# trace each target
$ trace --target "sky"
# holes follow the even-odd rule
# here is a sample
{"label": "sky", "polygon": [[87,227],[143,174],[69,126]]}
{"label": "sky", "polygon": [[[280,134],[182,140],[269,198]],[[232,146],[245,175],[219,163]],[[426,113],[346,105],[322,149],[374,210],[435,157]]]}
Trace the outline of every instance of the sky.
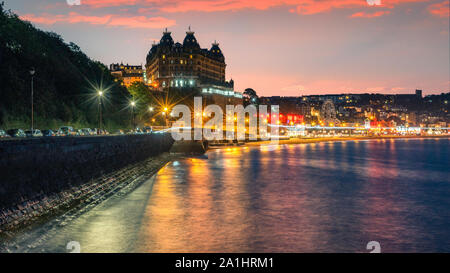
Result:
{"label": "sky", "polygon": [[422,88],[425,94],[450,92],[449,19],[449,0],[232,0],[5,0],[6,9],[10,9],[39,28],[58,33],[68,42],[74,42],[89,56],[106,64],[117,62],[133,64],[145,64],[145,59],[153,41],[159,42],[164,28],[168,28],[174,40],[182,42],[190,25],[202,48],[209,48],[216,39],[225,55],[227,66],[227,80],[232,78],[235,82],[235,89],[242,92],[246,88],[253,88],[261,96],[296,96],[316,94],[355,93],[410,93]]}

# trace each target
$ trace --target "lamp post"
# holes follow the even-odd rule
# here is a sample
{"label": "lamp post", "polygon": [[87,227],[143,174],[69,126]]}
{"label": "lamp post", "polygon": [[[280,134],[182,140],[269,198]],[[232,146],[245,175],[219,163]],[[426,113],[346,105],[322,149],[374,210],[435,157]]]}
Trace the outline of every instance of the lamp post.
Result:
{"label": "lamp post", "polygon": [[132,129],[135,130],[135,126],[134,111],[134,107],[136,106],[136,102],[135,101],[131,101],[130,106],[131,106],[132,118],[131,116],[132,120]]}
{"label": "lamp post", "polygon": [[102,99],[104,92],[101,90],[99,90],[98,93],[98,97],[99,101],[98,105],[99,119],[99,129],[102,129]]}
{"label": "lamp post", "polygon": [[32,67],[29,72],[30,72],[31,78],[31,131],[33,135],[34,123],[34,98],[33,100],[34,94],[34,79],[35,71],[34,67]]}
{"label": "lamp post", "polygon": [[162,114],[164,117],[165,121],[165,125],[167,128],[168,124],[168,118],[167,114],[168,116],[168,111],[169,111],[168,107],[164,107]]}

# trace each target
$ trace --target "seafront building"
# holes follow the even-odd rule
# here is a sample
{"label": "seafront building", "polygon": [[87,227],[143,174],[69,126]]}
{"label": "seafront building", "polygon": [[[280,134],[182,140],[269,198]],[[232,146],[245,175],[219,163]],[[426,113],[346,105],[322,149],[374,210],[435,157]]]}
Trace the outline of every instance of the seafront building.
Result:
{"label": "seafront building", "polygon": [[134,83],[137,82],[145,82],[145,75],[144,70],[142,65],[127,65],[129,64],[124,65],[123,63],[119,64],[117,63],[115,64],[111,64],[110,67],[111,74],[114,78],[115,76],[116,81],[120,81],[122,85],[128,88],[129,87]]}
{"label": "seafront building", "polygon": [[136,82],[141,82],[145,84],[149,87],[150,92],[156,91],[169,93],[171,89],[185,90],[189,92],[196,90],[194,93],[203,97],[206,104],[216,104],[221,106],[224,110],[226,105],[235,105],[243,103],[243,97],[242,93],[235,91],[233,79],[226,81],[226,66],[225,57],[218,43],[213,42],[210,49],[201,48],[193,31],[189,28],[184,39],[182,44],[174,42],[171,32],[166,29],[163,33],[159,43],[154,43],[148,53],[145,66],[134,65],[112,64],[110,66],[111,74],[127,88]]}
{"label": "seafront building", "polygon": [[189,28],[182,43],[175,43],[171,35],[171,32],[166,29],[159,43],[154,43],[151,48],[147,56],[145,65],[146,83],[156,89],[162,91],[166,91],[172,88],[194,88],[210,103],[221,105],[219,106],[242,104],[242,93],[234,91],[234,80],[226,81],[226,64],[224,55],[218,43],[214,42],[210,49],[201,48],[193,31]]}

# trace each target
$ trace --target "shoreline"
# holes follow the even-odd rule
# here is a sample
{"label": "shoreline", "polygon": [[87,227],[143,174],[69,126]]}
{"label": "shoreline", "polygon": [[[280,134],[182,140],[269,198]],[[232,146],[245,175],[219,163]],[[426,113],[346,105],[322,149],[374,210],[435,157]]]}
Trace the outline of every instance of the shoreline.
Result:
{"label": "shoreline", "polygon": [[246,142],[242,145],[216,146],[210,146],[207,150],[217,150],[230,148],[249,147],[267,146],[274,145],[291,145],[304,144],[326,142],[333,142],[352,141],[375,140],[385,140],[408,139],[450,139],[450,135],[442,135],[440,136],[381,136],[371,137],[365,136],[357,137],[359,136],[351,137],[334,137],[312,138],[294,138],[283,140],[279,140],[278,142],[266,141],[258,141]]}
{"label": "shoreline", "polygon": [[[56,200],[56,204],[50,208],[40,204],[41,200],[29,200],[35,204],[38,203],[38,206],[34,205],[31,210],[28,209],[26,213],[16,210],[14,214],[10,216],[14,219],[6,224],[0,226],[0,253],[11,247],[8,243],[8,241],[44,225],[51,225],[60,226],[65,225],[73,219],[92,209],[116,194],[124,195],[130,193],[156,174],[165,166],[174,160],[188,156],[187,154],[181,154],[165,153],[158,156],[149,158],[141,162],[133,164],[89,182],[87,194],[77,195],[75,192],[76,188],[61,192],[51,197]],[[226,149],[232,147],[236,148],[245,147],[253,147],[271,145],[293,145],[326,142],[330,142],[374,140],[417,139],[450,139],[450,135],[439,136],[410,136],[344,137],[308,138],[292,138],[288,140],[281,140],[276,143],[269,141],[263,141],[247,142],[241,146],[223,146],[211,147],[207,150]]]}
{"label": "shoreline", "polygon": [[246,142],[244,146],[254,146],[273,145],[296,144],[302,144],[324,142],[330,142],[347,141],[370,140],[379,140],[402,139],[437,139],[435,138],[444,139],[450,139],[450,135],[443,135],[439,136],[382,136],[370,137],[366,136],[356,137],[335,137],[313,138],[293,138],[286,140],[280,140],[277,142],[268,141],[264,141]]}
{"label": "shoreline", "polygon": [[50,208],[44,205],[49,200],[28,200],[35,205],[22,211],[16,209],[10,217],[10,221],[0,226],[0,253],[5,252],[8,248],[8,242],[17,236],[45,225],[50,225],[56,221],[55,225],[61,226],[66,224],[71,220],[92,209],[116,194],[124,195],[130,193],[156,174],[160,170],[169,163],[181,156],[168,153],[163,154],[149,158],[141,162],[130,165],[86,183],[86,189],[82,189],[85,194],[79,194],[80,189],[74,188],[55,194],[49,198],[56,200]]}

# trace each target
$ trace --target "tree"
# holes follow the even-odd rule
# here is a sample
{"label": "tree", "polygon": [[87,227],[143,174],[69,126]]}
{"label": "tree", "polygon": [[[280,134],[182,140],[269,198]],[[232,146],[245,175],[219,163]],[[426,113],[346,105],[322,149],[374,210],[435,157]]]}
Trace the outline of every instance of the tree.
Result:
{"label": "tree", "polygon": [[109,128],[122,128],[128,124],[128,119],[120,112],[124,104],[128,103],[129,94],[126,88],[117,85],[106,66],[98,62],[92,60],[82,52],[78,46],[72,43],[65,43],[61,36],[55,33],[43,31],[36,28],[30,23],[22,20],[12,12],[4,9],[4,5],[0,2],[0,64],[0,88],[1,92],[0,107],[1,116],[0,127],[5,128],[20,127],[24,128],[30,124],[30,109],[29,105],[31,77],[29,71],[30,67],[35,67],[36,73],[34,80],[34,95],[36,123],[38,128],[44,129],[67,125],[90,127],[95,127],[98,123],[96,103],[91,103],[95,92],[93,85],[103,86],[108,89],[108,100],[105,105],[104,120]]}
{"label": "tree", "polygon": [[245,103],[248,105],[249,104],[253,104],[258,105],[259,103],[259,98],[256,92],[256,91],[251,88],[246,88],[243,94]]}

